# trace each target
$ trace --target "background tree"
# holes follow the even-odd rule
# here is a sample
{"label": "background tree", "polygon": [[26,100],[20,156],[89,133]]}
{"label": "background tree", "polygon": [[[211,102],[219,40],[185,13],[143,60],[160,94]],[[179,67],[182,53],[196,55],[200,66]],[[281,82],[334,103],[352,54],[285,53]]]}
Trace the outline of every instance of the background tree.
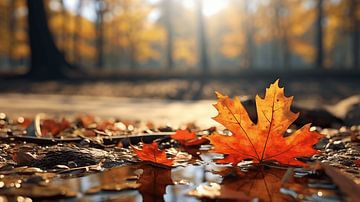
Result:
{"label": "background tree", "polygon": [[56,46],[53,39],[48,27],[47,23],[47,19],[45,11],[44,4],[42,0],[27,0],[28,12],[29,38],[31,53],[30,71],[28,72],[28,76],[33,78],[50,79],[59,78],[63,78],[65,75],[64,69],[71,67],[65,59],[63,55]]}
{"label": "background tree", "polygon": [[352,54],[353,62],[353,69],[359,69],[360,67],[360,11],[359,13],[360,8],[360,4],[358,0],[350,0],[350,9],[349,13],[351,20],[352,40],[352,50],[353,56]]}
{"label": "background tree", "polygon": [[162,1],[163,15],[163,19],[166,31],[166,65],[169,69],[173,69],[174,64],[173,57],[173,45],[174,39],[173,20],[173,0],[164,0]]}
{"label": "background tree", "polygon": [[15,15],[16,4],[16,0],[14,0],[10,2],[8,15],[9,21],[8,19],[9,27],[9,40],[8,53],[9,65],[12,66],[14,65],[14,55],[13,57],[14,48],[16,45],[15,35],[16,33],[16,23],[17,21]]}
{"label": "background tree", "polygon": [[246,35],[244,58],[244,63],[243,63],[246,68],[253,68],[254,64],[253,62],[254,52],[254,42],[253,38],[254,32],[254,27],[252,26],[251,19],[254,19],[249,11],[250,10],[249,5],[249,1],[245,1],[243,8],[243,12],[246,14],[247,18],[242,21],[244,27],[246,31],[245,32],[245,37]]}
{"label": "background tree", "polygon": [[97,54],[96,65],[98,68],[102,68],[104,65],[103,57],[104,51],[104,16],[107,6],[105,1],[103,0],[96,0],[95,4],[96,10],[96,46]]}
{"label": "background tree", "polygon": [[[170,68],[177,67],[175,71],[201,70],[222,72],[224,68],[234,71],[245,68],[270,69],[303,69],[314,67],[351,69],[359,68],[359,2],[355,0],[322,1],[318,0],[271,0],[263,1],[241,0],[228,0],[217,9],[214,5],[220,1],[202,0],[203,4],[197,0],[162,0],[158,1],[142,0],[81,0],[77,1],[45,0],[44,4],[49,30],[56,45],[68,61],[91,71],[97,71],[95,67],[106,67],[110,71],[117,71],[124,68],[135,69],[152,69],[166,67]],[[24,70],[30,54],[26,0],[0,1],[0,67],[4,70]],[[209,14],[209,10],[218,9],[215,13]],[[203,15],[199,9],[199,5],[203,7]],[[213,68],[209,69],[210,62]]]}
{"label": "background tree", "polygon": [[75,65],[78,66],[81,64],[81,56],[79,48],[78,48],[81,43],[82,37],[81,39],[82,25],[82,18],[81,13],[82,15],[82,10],[84,2],[83,0],[79,0],[77,3],[76,14],[74,26],[75,26],[73,36],[73,43],[74,57],[73,55],[74,61],[73,59]]}
{"label": "background tree", "polygon": [[323,54],[323,37],[324,39],[323,32],[323,0],[317,0],[317,4],[316,8],[317,12],[316,27],[316,45],[317,49],[316,54],[316,61],[315,63],[316,67],[322,69],[324,66],[323,62],[324,58]]}
{"label": "background tree", "polygon": [[206,35],[204,18],[203,13],[203,1],[201,0],[196,0],[197,23],[198,30],[197,37],[198,42],[199,60],[199,66],[203,73],[206,74],[208,73],[209,69],[209,65],[207,51],[207,42]]}

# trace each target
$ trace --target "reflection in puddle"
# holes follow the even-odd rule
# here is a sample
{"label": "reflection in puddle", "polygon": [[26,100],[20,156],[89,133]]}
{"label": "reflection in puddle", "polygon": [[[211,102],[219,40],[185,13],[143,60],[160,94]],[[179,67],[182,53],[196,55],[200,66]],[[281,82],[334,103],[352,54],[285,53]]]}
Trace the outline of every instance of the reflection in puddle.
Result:
{"label": "reflection in puddle", "polygon": [[[91,174],[83,177],[66,179],[56,178],[47,183],[42,183],[40,186],[35,183],[23,183],[21,189],[12,188],[11,192],[1,192],[7,195],[11,193],[41,199],[45,201],[44,197],[48,199],[63,198],[57,201],[74,201],[78,200],[95,201],[116,201],[120,200],[129,201],[199,201],[195,197],[191,197],[188,193],[196,193],[192,195],[200,197],[212,198],[216,197],[226,199],[250,199],[246,196],[260,196],[266,200],[268,196],[267,188],[270,192],[280,188],[279,182],[282,174],[272,169],[262,170],[262,173],[255,173],[258,171],[250,171],[245,174],[239,169],[235,169],[231,167],[218,166],[214,164],[200,165],[196,166],[192,165],[170,169],[166,169],[144,164],[116,167],[100,173]],[[31,192],[24,190],[31,188]],[[40,193],[46,191],[46,194]]]}
{"label": "reflection in puddle", "polygon": [[[112,201],[163,201],[176,202],[199,201],[205,198],[211,198],[231,200],[243,200],[248,201],[256,198],[262,201],[286,201],[291,200],[291,194],[288,190],[284,195],[278,191],[283,188],[282,179],[286,170],[266,167],[233,167],[218,165],[211,163],[203,163],[199,165],[189,165],[185,167],[178,167],[171,169],[167,169],[145,164],[130,165],[111,168],[100,173],[90,174],[82,177],[74,178],[64,178],[57,176],[53,173],[46,173],[44,172],[40,175],[49,180],[29,180],[30,174],[23,175],[15,174],[4,175],[1,179],[4,184],[0,190],[0,196],[8,196],[2,197],[0,201],[16,201],[16,197],[23,197],[24,201],[34,200],[39,201]],[[313,198],[333,197],[334,193],[321,187],[320,193],[318,188],[307,188],[314,191],[306,193]],[[294,193],[302,193],[294,188],[294,182],[285,186],[290,191],[294,190]],[[317,179],[316,181],[308,180],[303,184],[307,185],[319,183],[323,186],[325,184]],[[21,179],[21,186],[10,186]],[[298,180],[298,177],[293,178]],[[299,198],[298,195],[294,198]]]}

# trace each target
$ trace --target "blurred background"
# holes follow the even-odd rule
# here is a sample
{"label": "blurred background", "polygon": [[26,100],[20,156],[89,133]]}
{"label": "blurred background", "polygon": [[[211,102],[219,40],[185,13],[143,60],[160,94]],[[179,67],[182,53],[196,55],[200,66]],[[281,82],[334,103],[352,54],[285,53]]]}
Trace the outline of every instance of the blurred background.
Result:
{"label": "blurred background", "polygon": [[148,97],[178,99],[194,99],[213,98],[213,91],[217,90],[232,95],[253,95],[278,78],[286,85],[289,92],[305,99],[310,97],[327,102],[335,101],[359,93],[360,63],[360,0],[354,0],[42,0],[1,0],[0,5],[0,52],[1,92],[78,94],[135,97]]}

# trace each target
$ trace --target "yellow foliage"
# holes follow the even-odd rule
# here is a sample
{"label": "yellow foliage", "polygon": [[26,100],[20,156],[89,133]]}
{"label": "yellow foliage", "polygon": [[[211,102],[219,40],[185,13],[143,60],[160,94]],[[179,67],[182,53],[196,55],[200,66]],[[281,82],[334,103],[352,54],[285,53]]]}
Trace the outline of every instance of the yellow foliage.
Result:
{"label": "yellow foliage", "polygon": [[311,43],[299,40],[291,40],[290,43],[292,51],[305,59],[305,61],[310,62],[314,61],[315,55],[315,48],[313,44]]}
{"label": "yellow foliage", "polygon": [[196,64],[197,60],[196,55],[197,55],[196,48],[196,43],[194,39],[188,40],[190,39],[178,39],[175,41],[174,56],[175,60],[185,61],[186,62],[191,65],[192,65]]}
{"label": "yellow foliage", "polygon": [[15,46],[15,51],[13,53],[13,57],[14,59],[18,59],[26,57],[30,54],[30,49],[28,45],[29,44],[23,43],[19,44]]}
{"label": "yellow foliage", "polygon": [[224,36],[223,41],[222,40],[223,45],[221,49],[221,51],[225,56],[229,58],[233,58],[238,57],[243,51],[244,45],[244,39],[245,41],[244,35],[242,35],[234,33],[235,34],[229,34]]}
{"label": "yellow foliage", "polygon": [[82,57],[86,59],[90,59],[95,58],[96,54],[96,51],[95,47],[86,42],[82,40],[81,40],[79,44],[78,45],[78,50],[81,54]]}

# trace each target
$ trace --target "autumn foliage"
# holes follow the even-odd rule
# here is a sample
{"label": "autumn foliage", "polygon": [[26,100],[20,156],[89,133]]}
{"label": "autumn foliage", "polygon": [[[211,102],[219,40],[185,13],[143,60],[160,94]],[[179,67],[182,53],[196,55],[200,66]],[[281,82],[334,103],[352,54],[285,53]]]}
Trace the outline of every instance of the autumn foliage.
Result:
{"label": "autumn foliage", "polygon": [[[322,136],[314,131],[310,131],[310,124],[307,124],[290,135],[283,137],[288,128],[298,117],[300,113],[293,113],[290,109],[294,97],[286,97],[284,94],[284,89],[278,86],[279,81],[277,80],[266,89],[265,97],[256,96],[257,120],[256,124],[251,120],[245,108],[237,96],[233,100],[217,92],[218,102],[214,105],[218,112],[217,116],[212,119],[220,123],[233,133],[231,135],[213,134],[206,137],[198,138],[195,133],[185,130],[179,130],[170,137],[185,146],[197,145],[204,143],[204,139],[208,139],[214,147],[212,152],[224,154],[224,158],[217,161],[219,163],[231,163],[236,164],[246,159],[252,159],[255,163],[274,162],[274,161],[283,165],[302,166],[306,164],[296,159],[299,157],[309,157],[319,152],[312,147]],[[133,147],[134,151],[141,160],[167,166],[173,166],[173,160],[168,159],[164,151],[160,151],[156,142],[149,144],[144,144],[142,149]]]}
{"label": "autumn foliage", "polygon": [[167,158],[165,151],[163,151],[159,150],[157,142],[153,142],[150,144],[143,144],[143,145],[142,149],[139,149],[133,146],[133,151],[136,153],[137,157],[143,161],[145,161],[153,163],[171,167],[173,164],[173,160]]}
{"label": "autumn foliage", "polygon": [[284,137],[284,134],[288,128],[298,117],[300,113],[294,113],[289,109],[292,103],[293,97],[285,97],[284,93],[284,89],[279,87],[278,80],[267,89],[264,99],[256,95],[256,104],[258,120],[256,124],[250,119],[246,110],[237,96],[234,100],[217,92],[218,102],[214,105],[219,114],[213,119],[223,125],[232,132],[232,136],[227,136],[219,134],[214,134],[207,137],[214,147],[213,152],[224,154],[226,158],[218,160],[219,163],[237,163],[245,159],[251,159],[256,163],[262,163],[265,161],[275,161],[281,164],[297,166],[305,165],[295,157],[311,156],[319,152],[311,147],[316,144],[321,136],[318,132],[310,131],[310,124],[307,124],[288,137]]}
{"label": "autumn foliage", "polygon": [[200,145],[206,142],[208,140],[202,137],[197,137],[197,135],[195,133],[191,132],[188,130],[178,130],[174,133],[176,134],[171,135],[171,138],[178,141],[181,144],[185,146],[195,146]]}

